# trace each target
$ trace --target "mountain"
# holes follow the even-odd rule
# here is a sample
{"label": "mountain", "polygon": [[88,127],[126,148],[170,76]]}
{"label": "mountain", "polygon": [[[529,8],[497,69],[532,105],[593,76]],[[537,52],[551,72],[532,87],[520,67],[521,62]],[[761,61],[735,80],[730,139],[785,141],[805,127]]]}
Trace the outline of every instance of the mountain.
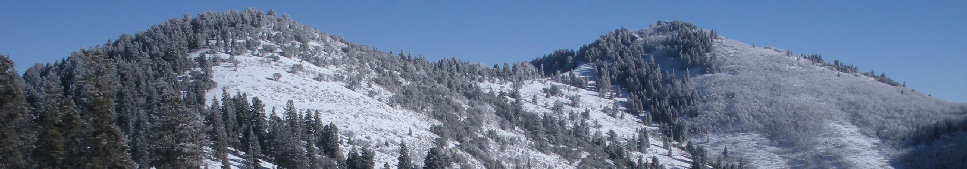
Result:
{"label": "mountain", "polygon": [[76,167],[81,168],[257,168],[637,168],[927,168],[964,166],[955,160],[966,154],[948,149],[963,146],[967,105],[952,103],[921,94],[881,74],[859,72],[857,66],[825,62],[820,55],[799,55],[770,47],[753,47],[681,21],[661,22],[642,30],[617,29],[578,49],[561,49],[532,61],[489,66],[452,59],[433,61],[403,52],[388,52],[351,42],[304,25],[276,13],[249,9],[243,11],[211,12],[169,20],[134,35],[126,34],[105,44],[73,53],[65,60],[31,67],[20,77],[12,69],[12,63],[3,62],[3,115],[11,120],[0,129],[3,156],[0,168]]}

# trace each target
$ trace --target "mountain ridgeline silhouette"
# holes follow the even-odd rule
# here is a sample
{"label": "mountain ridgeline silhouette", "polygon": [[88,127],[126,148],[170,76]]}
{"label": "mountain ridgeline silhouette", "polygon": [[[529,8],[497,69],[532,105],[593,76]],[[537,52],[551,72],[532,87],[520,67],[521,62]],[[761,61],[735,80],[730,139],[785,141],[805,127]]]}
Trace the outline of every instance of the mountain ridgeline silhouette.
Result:
{"label": "mountain ridgeline silhouette", "polygon": [[951,103],[921,94],[881,73],[861,72],[858,67],[837,61],[828,64],[819,54],[798,54],[770,47],[749,46],[683,21],[662,21],[642,30],[617,29],[578,49],[560,49],[531,61],[490,66],[453,59],[431,60],[403,52],[388,52],[351,42],[294,21],[286,15],[251,8],[243,11],[211,12],[170,19],[135,35],[125,34],[102,45],[76,51],[64,60],[35,65],[18,76],[7,56],[0,57],[2,114],[7,120],[0,127],[0,168],[273,168],[455,168],[915,168],[963,168],[967,153],[948,149],[963,146],[967,105]]}

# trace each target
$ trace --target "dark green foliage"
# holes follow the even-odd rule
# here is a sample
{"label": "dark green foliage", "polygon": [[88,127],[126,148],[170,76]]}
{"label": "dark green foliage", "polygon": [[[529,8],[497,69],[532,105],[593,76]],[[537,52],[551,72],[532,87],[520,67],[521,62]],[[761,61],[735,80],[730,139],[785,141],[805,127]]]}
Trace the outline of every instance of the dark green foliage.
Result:
{"label": "dark green foliage", "polygon": [[211,103],[211,107],[206,111],[210,111],[209,115],[206,119],[206,124],[209,129],[208,136],[211,142],[212,148],[214,151],[212,156],[218,161],[222,164],[223,168],[228,167],[230,164],[227,157],[228,151],[228,142],[226,136],[226,132],[224,124],[223,119],[219,110],[220,106],[218,100],[213,98]]}
{"label": "dark green foliage", "polygon": [[236,108],[236,102],[229,94],[226,89],[223,89],[222,98],[221,97],[222,103],[221,111],[224,124],[225,122],[226,138],[228,143],[234,147],[241,147],[239,137],[240,139],[241,128],[238,123],[237,113]]}
{"label": "dark green foliage", "polygon": [[179,94],[168,88],[161,89],[161,102],[158,102],[158,108],[163,111],[157,113],[158,120],[152,131],[156,134],[153,139],[153,159],[152,164],[160,168],[193,168],[202,165],[205,149],[210,144],[206,136],[202,119],[197,112],[193,112],[194,110],[187,109],[181,101]]}
{"label": "dark green foliage", "polygon": [[560,70],[570,70],[575,68],[578,66],[577,63],[576,56],[574,51],[570,49],[558,49],[552,53],[536,59],[530,62],[532,64],[540,70],[545,75],[551,75],[561,73]]}
{"label": "dark green foliage", "polygon": [[[677,71],[698,68],[713,72],[707,65],[715,60],[706,56],[709,35],[688,24],[676,22],[659,23],[659,32],[675,32],[666,40],[654,43],[666,46],[660,49],[634,43],[634,32],[623,30],[604,36],[597,42],[578,51],[560,50],[533,62],[496,65],[492,68],[454,59],[445,59],[435,62],[401,53],[397,56],[335,38],[349,46],[339,49],[320,49],[297,45],[319,40],[328,35],[293,21],[287,17],[250,9],[240,12],[208,12],[193,18],[189,16],[169,20],[135,35],[122,35],[119,39],[95,48],[79,52],[61,63],[36,66],[36,81],[28,80],[26,88],[34,92],[30,106],[39,110],[62,110],[62,114],[36,112],[44,141],[33,158],[49,161],[45,166],[73,166],[83,168],[194,168],[198,163],[200,146],[212,146],[214,157],[227,166],[227,153],[243,154],[249,168],[255,168],[260,160],[271,161],[284,168],[334,168],[340,163],[352,168],[373,168],[373,150],[350,153],[349,158],[342,158],[338,129],[334,124],[322,125],[319,115],[299,112],[291,101],[284,109],[285,120],[273,114],[265,121],[264,103],[243,93],[232,96],[224,89],[220,105],[214,101],[208,110],[204,111],[205,92],[214,86],[210,67],[224,61],[188,56],[188,52],[207,49],[212,53],[242,54],[248,52],[278,61],[280,56],[298,58],[318,66],[335,65],[358,65],[369,69],[358,70],[361,74],[375,73],[378,77],[364,78],[357,76],[330,78],[348,83],[354,89],[376,84],[396,94],[386,102],[396,106],[426,113],[442,123],[431,130],[443,140],[460,143],[459,150],[482,162],[486,168],[504,168],[503,164],[489,156],[490,142],[503,142],[499,136],[482,137],[481,127],[488,105],[494,108],[503,127],[519,127],[525,129],[528,138],[547,151],[572,159],[578,159],[583,151],[591,155],[581,165],[590,168],[631,167],[638,165],[629,160],[620,140],[610,136],[607,142],[601,137],[590,137],[591,126],[582,121],[569,127],[563,115],[563,102],[554,115],[541,115],[523,111],[520,93],[509,94],[516,101],[510,102],[501,94],[483,93],[475,83],[486,80],[521,81],[555,74],[558,80],[577,87],[588,87],[587,80],[572,73],[561,75],[559,71],[572,69],[581,63],[594,63],[602,95],[612,95],[611,83],[633,91],[630,104],[634,115],[655,116],[657,120],[675,126],[678,118],[688,114],[692,93],[683,89],[687,81],[675,79],[679,74],[665,72],[652,60],[645,62],[645,56],[667,56],[682,60]],[[450,157],[448,151],[438,147],[430,150],[426,157],[426,168],[445,168],[467,159]],[[29,159],[8,163],[8,159],[23,159],[29,156],[25,151],[6,155],[24,144],[4,144],[1,168],[15,168],[29,164]],[[51,93],[63,93],[65,107],[34,106],[57,102],[54,94],[41,94],[46,81],[63,81],[62,89],[52,89]],[[20,119],[31,119],[24,109],[7,109],[7,103],[20,104],[24,94],[4,98],[3,113],[24,114]],[[324,52],[344,52],[349,57],[334,59],[313,56]],[[7,134],[7,126],[19,127],[25,125],[2,125],[4,141],[17,133]],[[562,92],[559,85],[548,90],[549,96],[559,96]],[[684,138],[683,130],[665,133],[679,139]],[[401,159],[409,159],[405,145],[401,145]],[[301,66],[293,66],[292,73],[302,72]],[[254,38],[262,38],[275,44],[264,44]],[[571,106],[578,106],[579,98],[572,98]],[[58,143],[57,132],[67,141]],[[462,100],[471,100],[467,109]],[[241,152],[228,152],[229,146]],[[266,31],[279,32],[267,36]],[[67,160],[58,165],[58,158]],[[204,128],[199,122],[205,117]],[[6,79],[0,82],[20,82]]]}
{"label": "dark green foliage", "polygon": [[338,127],[331,123],[324,127],[322,133],[322,137],[318,143],[322,148],[327,157],[335,159],[343,159],[339,148],[340,139],[339,141]]}
{"label": "dark green foliage", "polygon": [[647,129],[639,129],[636,137],[635,144],[636,147],[639,152],[645,153],[646,151],[650,146],[649,135],[648,137]]}
{"label": "dark green foliage", "polygon": [[261,151],[261,147],[258,141],[258,136],[251,126],[246,129],[245,135],[247,139],[245,142],[247,143],[245,148],[246,152],[245,154],[245,158],[248,163],[247,168],[256,168],[260,166],[260,159],[263,158]]}
{"label": "dark green foliage", "polygon": [[114,67],[101,51],[84,51],[74,53],[70,59],[77,59],[71,61],[90,66],[81,69],[79,74],[74,75],[80,78],[80,82],[76,85],[81,89],[78,94],[82,99],[83,102],[78,102],[81,111],[86,112],[86,116],[82,116],[83,119],[89,126],[86,133],[81,133],[85,136],[83,144],[85,149],[80,150],[80,159],[73,159],[77,161],[82,161],[82,166],[92,168],[134,168],[134,164],[126,150],[127,150],[126,138],[120,131],[117,126],[113,121],[118,116],[113,108],[112,93],[117,81]]}
{"label": "dark green foliage", "polygon": [[14,64],[7,56],[0,54],[0,117],[4,120],[0,120],[0,168],[27,168],[31,163],[28,154],[30,150],[30,138],[32,134],[27,125],[28,120],[30,120],[24,93],[21,87],[22,82],[21,78],[14,69]]}
{"label": "dark green foliage", "polygon": [[[661,22],[648,29],[637,31],[621,29],[602,36],[594,43],[584,46],[571,57],[571,52],[558,50],[553,54],[536,60],[530,63],[543,68],[544,74],[560,74],[556,72],[570,71],[579,63],[592,63],[598,78],[596,87],[600,96],[608,96],[612,93],[611,85],[615,84],[629,91],[628,100],[625,104],[626,112],[642,119],[648,124],[653,121],[666,124],[673,129],[666,133],[677,141],[682,141],[685,137],[685,128],[680,119],[697,115],[694,105],[697,94],[688,87],[688,76],[696,73],[689,69],[695,70],[699,73],[714,73],[715,58],[706,54],[711,52],[713,40],[718,36],[714,33],[702,30],[691,24],[679,21]],[[565,83],[575,83],[574,79],[562,78]],[[555,93],[551,90],[547,91],[549,97]],[[663,70],[661,66],[674,66]],[[677,65],[668,65],[664,63],[677,63]],[[573,73],[569,73],[567,77],[574,77]],[[661,64],[655,60],[662,60]]]}
{"label": "dark green foliage", "polygon": [[448,153],[447,154],[443,148],[438,147],[434,147],[429,150],[424,160],[424,169],[444,169],[450,167],[452,163],[451,159]]}
{"label": "dark green foliage", "polygon": [[51,70],[27,69],[24,80],[30,84],[43,84],[41,88],[32,88],[35,86],[25,86],[28,94],[27,99],[33,108],[36,119],[34,120],[39,126],[37,133],[37,140],[33,143],[35,147],[32,154],[32,158],[35,163],[37,168],[54,168],[68,165],[64,159],[73,158],[76,153],[70,145],[75,145],[73,140],[76,138],[79,126],[78,122],[79,118],[73,102],[68,98],[63,95],[63,87],[58,77],[53,76],[41,77],[41,74],[55,73]]}
{"label": "dark green foliage", "polygon": [[309,166],[310,161],[307,156],[301,135],[304,128],[300,119],[299,115],[295,109],[293,101],[289,100],[285,109],[285,121],[283,124],[283,131],[274,133],[276,146],[275,154],[276,164],[284,168],[296,168]]}
{"label": "dark green foliage", "polygon": [[401,142],[400,144],[400,148],[397,167],[399,169],[411,169],[414,167],[411,160],[409,150],[405,142]]}
{"label": "dark green foliage", "polygon": [[[62,112],[74,111],[72,103],[69,105],[64,102],[63,96],[59,95],[60,89],[57,89],[55,85],[47,85],[48,91],[59,91],[46,93],[48,95],[46,103],[48,108],[43,111],[38,120],[40,124],[38,139],[35,145],[37,146],[33,154],[33,158],[37,163],[37,168],[55,168],[61,166],[65,166],[64,159],[67,154],[66,144],[68,139],[62,133],[60,127],[64,125],[62,122]],[[68,113],[70,114],[77,114],[76,113]]]}
{"label": "dark green foliage", "polygon": [[348,156],[346,161],[346,165],[348,169],[373,169],[375,166],[374,160],[374,156],[375,156],[373,151],[367,148],[363,148],[359,154],[355,149],[350,152]]}

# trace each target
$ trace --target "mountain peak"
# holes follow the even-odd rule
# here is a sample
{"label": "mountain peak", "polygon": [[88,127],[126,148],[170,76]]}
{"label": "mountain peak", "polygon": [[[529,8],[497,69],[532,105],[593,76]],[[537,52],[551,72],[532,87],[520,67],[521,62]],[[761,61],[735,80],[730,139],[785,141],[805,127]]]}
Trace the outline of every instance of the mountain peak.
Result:
{"label": "mountain peak", "polygon": [[[644,167],[779,168],[888,168],[909,166],[907,150],[916,154],[958,154],[939,151],[938,144],[958,141],[964,127],[957,126],[967,107],[925,96],[872,72],[862,74],[855,65],[825,62],[819,55],[798,55],[770,47],[753,47],[682,21],[663,22],[641,30],[617,29],[576,50],[562,49],[529,62],[490,67],[454,59],[431,61],[404,53],[393,54],[350,42],[299,23],[286,16],[251,8],[243,11],[211,12],[167,20],[144,31],[77,53],[60,63],[33,66],[23,74],[23,98],[2,100],[4,105],[27,105],[16,117],[30,117],[42,126],[15,125],[25,129],[7,130],[29,140],[9,152],[37,152],[36,157],[23,155],[19,163],[0,162],[0,166],[30,168],[28,161],[39,162],[37,168],[101,164],[122,167],[194,168],[204,166],[287,168],[373,168],[377,165],[476,168],[636,168]],[[80,148],[103,146],[104,142],[117,144],[101,152]],[[933,135],[911,134],[930,130]]]}

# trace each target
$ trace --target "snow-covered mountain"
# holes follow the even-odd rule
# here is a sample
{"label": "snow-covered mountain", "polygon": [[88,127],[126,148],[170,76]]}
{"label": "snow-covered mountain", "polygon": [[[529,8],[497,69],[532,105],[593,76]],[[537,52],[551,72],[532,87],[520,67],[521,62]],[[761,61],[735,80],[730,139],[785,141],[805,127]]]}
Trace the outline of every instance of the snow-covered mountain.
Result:
{"label": "snow-covered mountain", "polygon": [[702,145],[706,145],[715,152],[727,147],[752,159],[752,164],[764,168],[893,168],[891,161],[899,151],[895,145],[919,125],[931,123],[939,119],[958,118],[964,115],[964,106],[937,99],[902,86],[892,86],[858,73],[847,73],[836,71],[803,57],[770,47],[754,47],[734,40],[717,39],[712,54],[717,56],[721,72],[693,77],[694,87],[703,96],[700,105],[702,113],[691,120],[698,126],[713,128],[711,134],[691,139]]}
{"label": "snow-covered mountain", "polygon": [[[356,168],[395,167],[399,164],[430,168],[917,168],[916,155],[952,155],[951,160],[966,154],[941,150],[945,147],[960,147],[967,125],[967,105],[947,102],[905,87],[882,74],[859,72],[855,66],[826,62],[816,55],[799,55],[770,47],[754,47],[682,21],[662,22],[642,30],[617,29],[578,49],[561,49],[527,63],[511,63],[491,66],[450,59],[431,61],[421,56],[383,51],[350,41],[301,24],[283,15],[251,9],[240,12],[212,12],[170,20],[137,35],[125,35],[100,47],[78,51],[64,61],[31,67],[23,76],[23,96],[21,114],[13,122],[31,120],[43,124],[20,133],[32,146],[10,146],[39,154],[26,159],[46,161],[54,157],[65,160],[35,164],[25,162],[10,166],[33,167],[82,166],[113,168],[181,168],[190,167],[253,168],[256,161],[263,168]],[[963,162],[936,162],[937,166],[963,166]],[[403,143],[409,148],[401,154]]]}
{"label": "snow-covered mountain", "polygon": [[[274,55],[280,55],[280,51],[261,53],[257,57],[251,53],[233,55],[205,50],[191,52],[189,57],[201,57],[235,61],[222,63],[213,67],[212,78],[218,85],[208,92],[206,98],[218,98],[226,91],[230,93],[246,93],[250,97],[257,97],[265,101],[266,107],[281,110],[291,99],[299,110],[319,110],[324,123],[335,123],[345,132],[339,134],[345,140],[353,140],[353,145],[341,147],[345,153],[353,148],[372,147],[376,153],[375,163],[396,166],[400,141],[406,142],[414,157],[423,157],[438,136],[432,133],[430,127],[441,122],[432,118],[425,112],[418,112],[393,106],[389,101],[395,94],[372,82],[362,82],[361,87],[354,90],[348,88],[348,82],[333,79],[339,77],[356,76],[369,77],[376,76],[352,71],[356,65],[332,65],[320,67],[300,59],[284,57],[267,57]],[[509,93],[514,90],[513,85],[517,85],[521,98],[525,98],[523,108],[529,112],[571,119],[570,114],[555,114],[552,110],[556,103],[568,103],[563,112],[589,112],[589,119],[568,121],[569,125],[582,122],[592,124],[591,131],[605,133],[613,130],[621,140],[633,140],[638,129],[658,130],[657,126],[643,125],[641,121],[629,115],[608,115],[605,111],[624,98],[600,98],[595,91],[566,85],[547,78],[538,78],[533,80],[515,81],[487,80],[476,83],[483,92]],[[494,131],[501,139],[508,140],[507,147],[491,145],[488,150],[495,159],[504,163],[510,168],[516,167],[551,168],[575,168],[580,161],[570,161],[557,154],[538,151],[531,139],[525,136],[526,132],[519,128],[502,129],[498,123],[501,119],[491,112],[483,115],[483,131]],[[650,136],[651,148],[643,152],[632,152],[632,159],[656,157],[661,164],[669,168],[685,168],[689,166],[690,157],[680,147],[671,147],[672,156],[668,156],[669,150],[665,149],[659,135]],[[326,48],[339,48],[347,45],[334,40],[310,43],[310,45]],[[459,167],[482,168],[482,164],[464,152],[456,151],[458,155],[468,156],[467,165]],[[324,53],[313,57],[336,59],[350,56],[338,51],[331,53]],[[544,91],[553,87],[562,87],[562,94],[546,97]],[[276,45],[268,41],[262,41],[263,46]],[[414,158],[416,164],[424,163],[422,158]],[[580,98],[577,103],[572,103],[571,97]],[[293,66],[303,67],[298,71],[292,71]],[[209,165],[221,166],[212,160]],[[272,76],[280,73],[279,79]],[[451,148],[461,145],[454,143]]]}

